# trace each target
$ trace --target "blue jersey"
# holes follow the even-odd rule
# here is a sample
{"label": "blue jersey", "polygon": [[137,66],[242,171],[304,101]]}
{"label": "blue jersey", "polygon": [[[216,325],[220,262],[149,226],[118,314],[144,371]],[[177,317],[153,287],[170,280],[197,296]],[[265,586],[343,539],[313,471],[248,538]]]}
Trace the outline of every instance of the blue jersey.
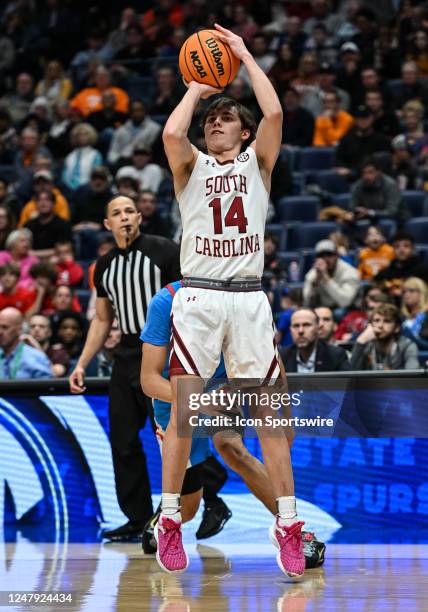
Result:
{"label": "blue jersey", "polygon": [[[175,281],[157,292],[150,302],[147,313],[145,325],[141,333],[140,338],[143,342],[151,344],[155,346],[169,346],[171,333],[171,315],[172,305],[175,293],[181,288],[181,281]],[[153,401],[155,421],[161,426],[165,431],[170,418],[171,404],[157,399]],[[194,464],[204,460],[210,453],[209,443],[208,439],[196,438],[192,442],[191,463]],[[213,378],[226,379],[226,373],[223,358],[221,356],[221,360]],[[162,374],[164,378],[168,378],[169,355]]]}

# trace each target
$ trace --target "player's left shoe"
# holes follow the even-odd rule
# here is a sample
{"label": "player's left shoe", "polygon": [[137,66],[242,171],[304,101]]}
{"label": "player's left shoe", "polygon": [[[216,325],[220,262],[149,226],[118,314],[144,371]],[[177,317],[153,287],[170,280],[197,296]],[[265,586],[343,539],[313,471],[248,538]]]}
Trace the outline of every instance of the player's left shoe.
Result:
{"label": "player's left shoe", "polygon": [[182,541],[181,522],[177,522],[170,518],[161,516],[155,526],[154,531],[154,535],[156,540],[157,546],[156,558],[161,568],[170,573],[181,573],[188,567],[188,557],[184,549]]}
{"label": "player's left shoe", "polygon": [[278,516],[275,522],[271,527],[269,531],[270,539],[279,550],[277,554],[277,562],[283,573],[292,578],[299,578],[304,575],[305,567],[305,558],[303,552],[302,529],[304,522],[298,521],[289,526],[283,526],[279,525]]}

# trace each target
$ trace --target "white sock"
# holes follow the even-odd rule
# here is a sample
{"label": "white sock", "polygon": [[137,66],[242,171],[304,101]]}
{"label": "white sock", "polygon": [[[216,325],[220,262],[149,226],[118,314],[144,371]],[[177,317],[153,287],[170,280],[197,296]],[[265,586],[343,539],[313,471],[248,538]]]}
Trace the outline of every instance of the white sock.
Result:
{"label": "white sock", "polygon": [[182,520],[180,509],[180,494],[162,493],[161,510],[161,516],[164,516],[170,518],[176,522],[181,522]]}
{"label": "white sock", "polygon": [[295,496],[283,496],[276,499],[278,511],[278,522],[280,526],[289,526],[298,521],[296,506],[296,500]]}

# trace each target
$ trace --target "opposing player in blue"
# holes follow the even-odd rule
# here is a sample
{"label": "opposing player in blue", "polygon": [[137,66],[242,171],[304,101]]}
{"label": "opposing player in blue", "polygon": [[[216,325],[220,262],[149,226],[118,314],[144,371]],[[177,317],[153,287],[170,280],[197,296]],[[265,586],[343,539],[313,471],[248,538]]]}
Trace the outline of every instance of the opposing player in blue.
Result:
{"label": "opposing player in blue", "polygon": [[[175,294],[182,286],[181,281],[176,281],[161,289],[152,299],[149,306],[145,326],[141,334],[141,339],[144,343],[141,370],[141,382],[144,392],[153,399],[154,415],[157,426],[156,434],[162,450],[162,440],[170,418],[172,395],[170,382],[168,378],[172,304]],[[212,437],[215,448],[227,465],[239,474],[252,493],[260,500],[274,516],[277,511],[276,502],[265,466],[245,448],[240,434],[229,429],[217,430]],[[204,466],[212,455],[209,439],[193,437],[190,456],[181,493],[181,514],[184,522],[191,520],[197,512],[203,492],[204,480]],[[317,540],[312,532],[303,532],[303,540],[306,568],[316,567],[324,562],[325,545]],[[147,553],[155,552],[156,546],[153,531],[160,514],[159,508],[143,530],[143,550]],[[222,522],[221,517],[214,517],[218,528],[204,537],[209,537],[219,532],[231,515],[224,513]],[[223,381],[227,378],[222,358],[213,378]]]}

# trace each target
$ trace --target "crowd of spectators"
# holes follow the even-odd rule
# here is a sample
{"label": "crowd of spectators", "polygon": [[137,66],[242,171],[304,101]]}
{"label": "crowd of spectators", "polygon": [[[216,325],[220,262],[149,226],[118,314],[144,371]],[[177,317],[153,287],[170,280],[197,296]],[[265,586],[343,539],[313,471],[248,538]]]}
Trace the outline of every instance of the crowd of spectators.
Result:
{"label": "crowd of spectators", "polygon": [[[220,23],[242,36],[258,63],[273,81],[284,109],[282,148],[273,176],[265,249],[264,285],[271,302],[286,367],[295,370],[414,368],[423,363],[428,346],[428,232],[428,207],[424,197],[428,189],[428,3],[412,0],[381,0],[375,3],[362,0],[274,0],[268,3],[257,0],[161,0],[151,3],[114,3],[97,0],[6,0],[0,7],[0,378],[63,376],[70,372],[82,345],[94,309],[93,262],[113,246],[103,226],[105,204],[117,193],[133,197],[142,216],[141,231],[180,241],[180,219],[161,139],[163,124],[185,90],[178,71],[178,55],[183,42],[190,33]],[[248,106],[259,119],[259,110],[243,66],[225,94]],[[117,324],[89,373],[108,375],[114,347],[121,336]],[[200,120],[203,103],[190,129],[192,142],[203,148]],[[308,244],[297,241],[303,227],[312,223],[317,230]],[[414,218],[427,224],[414,234]]]}

